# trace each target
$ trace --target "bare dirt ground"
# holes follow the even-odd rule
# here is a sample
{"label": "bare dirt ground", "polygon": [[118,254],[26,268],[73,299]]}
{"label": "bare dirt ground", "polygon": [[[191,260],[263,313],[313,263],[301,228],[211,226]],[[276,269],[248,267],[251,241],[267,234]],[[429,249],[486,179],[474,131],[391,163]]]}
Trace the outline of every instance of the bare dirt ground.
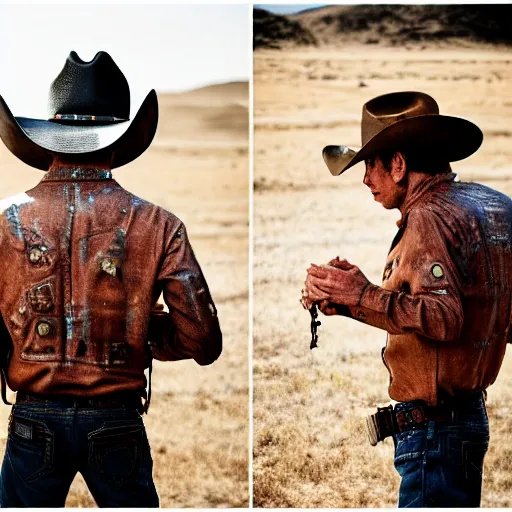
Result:
{"label": "bare dirt ground", "polygon": [[[224,350],[219,360],[209,367],[199,367],[195,362],[155,363],[153,375],[153,393],[149,415],[144,418],[154,461],[154,476],[162,507],[246,507],[248,503],[248,175],[248,83],[233,83],[209,87],[181,94],[159,94],[160,120],[156,138],[150,149],[136,161],[114,172],[114,177],[128,190],[173,212],[184,221],[194,250],[204,272],[217,307],[224,338]],[[0,143],[1,197],[27,190],[37,183],[44,174],[22,164]],[[66,503],[70,507],[95,507],[81,475],[76,477]],[[1,456],[3,456],[10,407],[0,407]]]}
{"label": "bare dirt ground", "polygon": [[[373,448],[367,442],[363,419],[378,404],[387,403],[388,375],[379,355],[386,333],[345,318],[321,318],[319,348],[313,356],[309,350],[309,315],[299,304],[300,293],[309,263],[324,263],[338,255],[360,266],[371,281],[379,283],[388,249],[396,230],[397,211],[386,211],[374,200],[362,182],[364,169],[362,163],[339,178],[332,177],[322,161],[321,152],[326,144],[360,145],[360,120],[362,104],[372,97],[392,91],[419,90],[435,96],[443,113],[469,118],[484,130],[484,145],[475,155],[452,166],[462,180],[478,181],[512,196],[512,152],[510,122],[512,111],[512,73],[510,51],[489,46],[413,50],[362,45],[337,48],[258,50],[254,60],[255,91],[254,316],[254,504],[260,507],[396,507],[399,479],[393,467],[393,445],[390,439]],[[488,404],[492,439],[485,465],[482,507],[512,507],[512,417],[512,358],[509,350],[497,382],[490,387]]]}

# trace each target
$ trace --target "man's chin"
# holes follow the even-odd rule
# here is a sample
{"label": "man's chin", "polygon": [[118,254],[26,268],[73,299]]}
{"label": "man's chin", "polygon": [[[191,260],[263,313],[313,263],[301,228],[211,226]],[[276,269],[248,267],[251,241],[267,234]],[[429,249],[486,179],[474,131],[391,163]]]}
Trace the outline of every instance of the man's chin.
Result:
{"label": "man's chin", "polygon": [[373,196],[375,201],[380,203],[385,209],[392,209],[396,208],[396,206],[387,202],[384,199],[383,201],[380,194],[377,194]]}
{"label": "man's chin", "polygon": [[375,202],[379,202],[384,208],[387,208],[385,204],[382,200],[381,195],[380,193],[375,193],[377,194],[373,194],[374,200]]}

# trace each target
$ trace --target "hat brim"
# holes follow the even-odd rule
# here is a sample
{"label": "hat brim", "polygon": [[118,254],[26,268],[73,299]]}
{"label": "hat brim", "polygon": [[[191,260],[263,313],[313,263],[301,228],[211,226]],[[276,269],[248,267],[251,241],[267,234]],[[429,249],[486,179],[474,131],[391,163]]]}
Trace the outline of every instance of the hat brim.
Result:
{"label": "hat brim", "polygon": [[322,152],[324,161],[332,175],[338,176],[356,164],[367,159],[392,150],[407,150],[413,152],[423,152],[428,159],[445,160],[449,162],[461,160],[468,157],[478,150],[483,140],[483,133],[476,125],[469,121],[461,118],[441,115],[422,115],[401,120],[381,130],[362,147],[358,150],[352,149],[346,146],[326,146]]}
{"label": "hat brim", "polygon": [[4,99],[0,95],[0,137],[9,150],[17,157],[28,165],[44,171],[48,170],[53,160],[53,154],[64,154],[83,155],[85,164],[87,159],[104,152],[112,153],[111,169],[123,166],[140,156],[149,146],[155,135],[158,122],[158,102],[156,92],[151,90],[142,103],[133,119],[119,123],[88,126],[82,125],[62,124],[50,121],[13,116]]}

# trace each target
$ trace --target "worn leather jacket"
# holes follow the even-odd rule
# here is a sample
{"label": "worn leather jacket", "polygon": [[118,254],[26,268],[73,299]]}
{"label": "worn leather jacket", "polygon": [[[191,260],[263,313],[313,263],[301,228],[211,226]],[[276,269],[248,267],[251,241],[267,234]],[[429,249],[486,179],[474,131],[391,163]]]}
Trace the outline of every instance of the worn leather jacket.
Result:
{"label": "worn leather jacket", "polygon": [[[7,371],[9,388],[37,394],[67,394],[81,396],[95,396],[113,392],[145,389],[144,371],[150,356],[165,360],[194,359],[201,365],[211,364],[222,351],[222,338],[215,307],[204,278],[188,240],[183,223],[170,212],[132,195],[111,178],[110,171],[59,168],[50,170],[36,187],[23,194],[1,202],[0,229],[0,312],[3,320],[4,344],[12,343]],[[162,291],[170,313],[152,310]]]}
{"label": "worn leather jacket", "polygon": [[442,397],[467,391],[484,390],[495,381],[502,363],[507,342],[512,340],[512,200],[499,192],[479,184],[454,181],[454,174],[430,177],[418,187],[404,206],[398,232],[392,244],[385,267],[382,287],[371,285],[364,290],[359,306],[350,308],[353,318],[383,329],[390,333],[382,356],[390,374],[389,395],[396,401],[423,400],[432,406],[438,405]]}

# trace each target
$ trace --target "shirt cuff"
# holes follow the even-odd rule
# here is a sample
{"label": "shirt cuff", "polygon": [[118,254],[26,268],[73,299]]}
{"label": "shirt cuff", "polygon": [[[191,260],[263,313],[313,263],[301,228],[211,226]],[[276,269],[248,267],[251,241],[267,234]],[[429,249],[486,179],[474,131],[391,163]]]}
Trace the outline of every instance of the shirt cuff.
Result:
{"label": "shirt cuff", "polygon": [[382,288],[373,284],[369,284],[364,290],[360,299],[359,306],[381,313],[387,313],[393,292]]}

